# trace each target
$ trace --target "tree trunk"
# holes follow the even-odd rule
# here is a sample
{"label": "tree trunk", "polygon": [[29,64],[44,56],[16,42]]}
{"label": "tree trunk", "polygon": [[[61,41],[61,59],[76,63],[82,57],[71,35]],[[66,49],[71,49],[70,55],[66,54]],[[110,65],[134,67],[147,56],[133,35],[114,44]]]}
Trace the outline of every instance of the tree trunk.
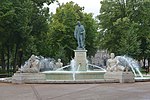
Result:
{"label": "tree trunk", "polygon": [[150,58],[148,58],[148,74],[150,70]]}
{"label": "tree trunk", "polygon": [[6,66],[5,61],[5,56],[4,51],[4,47],[2,46],[1,56],[2,66],[2,70],[5,70],[5,64]]}
{"label": "tree trunk", "polygon": [[145,65],[146,59],[144,57],[143,62],[143,68],[145,69],[146,68]]}
{"label": "tree trunk", "polygon": [[14,73],[16,70],[16,66],[17,58],[18,48],[18,44],[16,44],[15,53],[14,58],[13,71]]}
{"label": "tree trunk", "polygon": [[9,70],[10,60],[9,62],[10,54],[10,48],[8,44],[7,47],[7,71],[9,75]]}
{"label": "tree trunk", "polygon": [[6,66],[5,61],[5,57],[4,52],[4,48],[2,46],[1,56],[2,66],[2,70],[5,70],[5,64]]}
{"label": "tree trunk", "polygon": [[18,55],[19,57],[18,67],[21,68],[22,60],[23,56],[23,52],[22,49],[19,49]]}

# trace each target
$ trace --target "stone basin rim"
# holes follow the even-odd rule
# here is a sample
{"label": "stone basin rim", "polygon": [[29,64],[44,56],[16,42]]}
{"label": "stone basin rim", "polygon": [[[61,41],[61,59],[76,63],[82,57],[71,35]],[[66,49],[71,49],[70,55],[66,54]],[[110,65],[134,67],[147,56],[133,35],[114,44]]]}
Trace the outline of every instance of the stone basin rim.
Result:
{"label": "stone basin rim", "polygon": [[105,71],[74,71],[76,72],[72,71],[46,71],[42,72],[39,73],[43,73],[46,74],[51,73],[105,73]]}

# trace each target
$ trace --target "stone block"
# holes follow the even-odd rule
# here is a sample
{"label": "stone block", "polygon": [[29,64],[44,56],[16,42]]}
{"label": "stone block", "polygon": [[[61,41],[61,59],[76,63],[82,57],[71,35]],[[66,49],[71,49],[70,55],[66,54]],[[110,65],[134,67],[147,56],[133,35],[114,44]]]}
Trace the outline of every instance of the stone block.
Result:
{"label": "stone block", "polygon": [[42,81],[46,80],[45,75],[46,74],[40,73],[15,73],[12,77],[12,83],[31,83],[35,82]]}
{"label": "stone block", "polygon": [[104,79],[118,79],[120,83],[130,83],[135,82],[134,75],[132,72],[106,72],[104,75]]}
{"label": "stone block", "polygon": [[87,50],[74,50],[75,54],[75,59],[77,67],[80,66],[79,69],[79,71],[86,71],[87,70],[86,66],[87,62],[87,56],[86,58],[87,55],[86,54]]}

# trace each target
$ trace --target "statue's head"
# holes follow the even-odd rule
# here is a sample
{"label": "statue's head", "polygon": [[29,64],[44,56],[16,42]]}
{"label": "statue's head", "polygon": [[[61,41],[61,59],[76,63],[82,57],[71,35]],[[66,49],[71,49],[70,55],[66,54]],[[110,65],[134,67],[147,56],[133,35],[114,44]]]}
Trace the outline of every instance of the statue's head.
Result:
{"label": "statue's head", "polygon": [[36,59],[35,55],[31,55],[31,57],[29,59],[30,61],[34,61]]}
{"label": "statue's head", "polygon": [[113,54],[112,52],[110,55],[111,58],[114,58],[115,56],[114,52]]}
{"label": "statue's head", "polygon": [[79,25],[81,25],[80,21],[77,21],[77,25],[81,26]]}
{"label": "statue's head", "polygon": [[58,62],[61,62],[61,59],[59,57]]}

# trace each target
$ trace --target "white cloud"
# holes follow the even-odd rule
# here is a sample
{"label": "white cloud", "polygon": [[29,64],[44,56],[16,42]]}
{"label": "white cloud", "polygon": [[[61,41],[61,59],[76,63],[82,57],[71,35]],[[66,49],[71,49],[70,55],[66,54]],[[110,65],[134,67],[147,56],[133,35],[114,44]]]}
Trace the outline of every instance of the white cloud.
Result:
{"label": "white cloud", "polygon": [[[61,4],[64,3],[71,1],[72,1],[78,4],[79,6],[84,7],[85,7],[84,11],[88,13],[93,13],[95,17],[96,16],[99,14],[100,6],[100,1],[103,1],[101,0],[59,0],[59,1]],[[51,4],[50,7],[50,11],[55,13],[56,12],[56,8],[58,7],[57,3],[53,3],[55,4]]]}

